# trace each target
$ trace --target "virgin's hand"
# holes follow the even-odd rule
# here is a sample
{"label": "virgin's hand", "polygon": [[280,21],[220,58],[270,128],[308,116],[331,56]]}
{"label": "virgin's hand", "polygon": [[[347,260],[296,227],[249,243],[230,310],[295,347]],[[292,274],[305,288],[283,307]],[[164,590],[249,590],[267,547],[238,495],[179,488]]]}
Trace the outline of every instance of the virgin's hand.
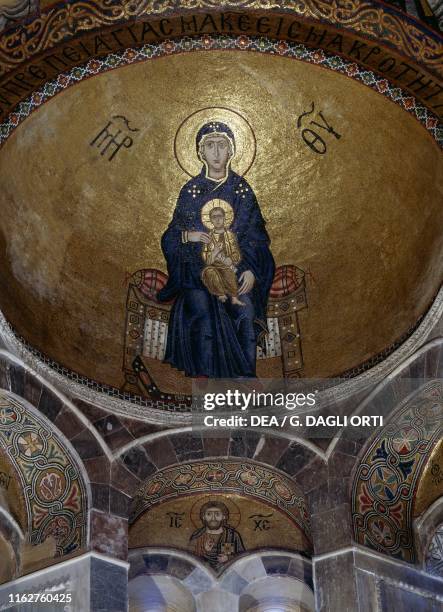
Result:
{"label": "virgin's hand", "polygon": [[206,243],[206,244],[210,242],[210,238],[208,233],[197,231],[188,231],[187,236],[187,240],[190,242],[199,242]]}
{"label": "virgin's hand", "polygon": [[254,286],[255,280],[254,274],[249,270],[247,270],[240,275],[239,280],[241,284],[239,290],[239,296],[250,292]]}

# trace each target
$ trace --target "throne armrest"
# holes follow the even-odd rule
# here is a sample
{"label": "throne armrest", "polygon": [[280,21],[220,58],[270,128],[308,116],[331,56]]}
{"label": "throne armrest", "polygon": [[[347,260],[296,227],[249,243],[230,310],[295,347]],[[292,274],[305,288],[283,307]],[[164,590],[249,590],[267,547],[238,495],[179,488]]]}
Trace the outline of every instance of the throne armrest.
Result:
{"label": "throne armrest", "polygon": [[168,279],[168,275],[156,269],[141,269],[133,274],[130,278],[130,284],[136,288],[139,296],[148,302],[168,307],[172,306],[174,299],[166,302],[159,302],[157,299],[157,294],[166,284]]}

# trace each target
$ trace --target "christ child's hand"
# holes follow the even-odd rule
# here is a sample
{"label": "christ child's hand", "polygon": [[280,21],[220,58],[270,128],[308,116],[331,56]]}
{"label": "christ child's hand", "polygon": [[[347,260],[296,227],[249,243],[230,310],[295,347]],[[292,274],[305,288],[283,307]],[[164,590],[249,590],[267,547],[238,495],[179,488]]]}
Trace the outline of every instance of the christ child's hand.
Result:
{"label": "christ child's hand", "polygon": [[214,260],[218,260],[223,261],[224,258],[222,253],[223,247],[222,245],[215,245],[213,252],[213,256]]}
{"label": "christ child's hand", "polygon": [[222,248],[221,246],[216,244],[210,252],[209,257],[208,263],[211,265],[215,262],[220,259],[220,255]]}

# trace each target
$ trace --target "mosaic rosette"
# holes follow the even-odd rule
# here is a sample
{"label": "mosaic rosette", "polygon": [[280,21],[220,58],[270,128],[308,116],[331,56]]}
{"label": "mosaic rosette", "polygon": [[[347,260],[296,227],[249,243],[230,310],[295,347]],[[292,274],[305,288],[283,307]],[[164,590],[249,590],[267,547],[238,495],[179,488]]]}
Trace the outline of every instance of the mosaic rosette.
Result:
{"label": "mosaic rosette", "polygon": [[85,547],[87,527],[86,489],[78,467],[70,456],[69,452],[48,427],[41,418],[37,417],[12,398],[3,397],[0,401],[0,445],[20,475],[25,494],[28,518],[29,541],[35,545],[43,542],[50,536],[55,539],[57,556],[65,555]]}
{"label": "mosaic rosette", "polygon": [[19,417],[17,411],[12,408],[9,403],[4,401],[0,399],[0,428],[5,429],[9,429],[12,425],[16,423]]}
{"label": "mosaic rosette", "polygon": [[416,562],[412,528],[412,514],[415,495],[422,470],[442,432],[443,391],[441,382],[430,382],[424,386],[411,397],[392,415],[390,422],[371,444],[366,451],[355,475],[352,494],[354,536],[357,542],[379,551],[410,562]]}

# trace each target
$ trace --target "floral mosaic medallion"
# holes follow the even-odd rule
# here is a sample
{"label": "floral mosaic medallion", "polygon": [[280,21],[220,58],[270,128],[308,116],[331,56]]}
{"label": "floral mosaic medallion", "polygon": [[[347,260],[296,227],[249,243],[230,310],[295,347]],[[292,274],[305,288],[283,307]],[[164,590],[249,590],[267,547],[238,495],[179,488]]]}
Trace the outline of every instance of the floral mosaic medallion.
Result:
{"label": "floral mosaic medallion", "polygon": [[[420,477],[435,445],[442,433],[443,393],[441,381],[433,381],[426,384],[409,398],[392,416],[389,423],[367,449],[355,475],[352,494],[354,534],[357,542],[374,549],[412,563],[416,560],[412,528],[413,506]],[[439,413],[439,420],[435,418]]]}
{"label": "floral mosaic medallion", "polygon": [[51,536],[56,541],[56,555],[62,556],[86,547],[87,517],[87,499],[85,485],[75,462],[70,456],[68,449],[56,438],[43,419],[33,414],[14,399],[0,394],[0,446],[20,475],[23,489],[25,493],[28,518],[29,541],[33,544],[40,544]]}

